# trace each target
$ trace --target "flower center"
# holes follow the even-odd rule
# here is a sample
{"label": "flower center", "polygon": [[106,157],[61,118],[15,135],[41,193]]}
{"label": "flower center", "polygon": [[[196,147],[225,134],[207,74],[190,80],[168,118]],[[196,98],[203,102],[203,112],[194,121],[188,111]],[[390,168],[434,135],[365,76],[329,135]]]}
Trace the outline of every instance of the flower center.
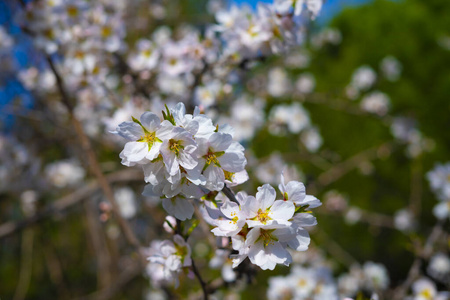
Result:
{"label": "flower center", "polygon": [[221,167],[219,161],[218,162],[218,157],[224,153],[222,152],[215,153],[210,149],[209,149],[206,155],[202,156],[205,158],[206,162],[206,167],[210,165],[211,164],[213,164],[218,167]]}
{"label": "flower center", "polygon": [[107,38],[107,37],[111,36],[112,32],[112,28],[108,26],[104,26],[101,31],[101,35],[103,38]]}
{"label": "flower center", "polygon": [[267,211],[264,212],[260,209],[259,209],[257,214],[256,219],[263,224],[264,224],[268,223],[266,222],[272,219],[269,216],[269,212]]}
{"label": "flower center", "polygon": [[146,134],[139,139],[138,142],[144,142],[148,144],[149,150],[153,145],[156,140],[157,140],[155,132],[146,132]]}
{"label": "flower center", "polygon": [[151,49],[147,49],[143,51],[144,56],[148,58],[152,55],[152,50]]}
{"label": "flower center", "polygon": [[224,172],[225,180],[229,180],[227,181],[233,182],[233,179],[232,181],[234,173],[224,170],[223,170]]}
{"label": "flower center", "polygon": [[303,278],[301,278],[298,282],[298,286],[301,287],[305,287],[307,285],[307,281]]}
{"label": "flower center", "polygon": [[176,58],[172,58],[169,60],[169,64],[172,66],[176,65],[177,63],[177,59]]}
{"label": "flower center", "polygon": [[76,17],[78,14],[78,9],[77,7],[73,5],[69,5],[67,8],[67,14],[71,17]]}
{"label": "flower center", "polygon": [[432,294],[430,289],[429,288],[425,288],[427,289],[422,290],[419,295],[425,298],[426,299],[432,299]]}
{"label": "flower center", "polygon": [[237,217],[236,212],[232,212],[231,214],[232,218],[230,222],[231,223],[232,223],[236,224],[238,220],[238,215]]}
{"label": "flower center", "polygon": [[177,156],[178,156],[181,149],[183,149],[183,147],[180,142],[179,140],[170,139],[169,142],[169,147],[170,151],[174,152]]}
{"label": "flower center", "polygon": [[274,245],[274,241],[278,241],[278,239],[271,234],[274,230],[275,229],[268,230],[260,229],[260,235],[258,239],[262,239],[264,246],[265,247],[269,245],[270,244]]}

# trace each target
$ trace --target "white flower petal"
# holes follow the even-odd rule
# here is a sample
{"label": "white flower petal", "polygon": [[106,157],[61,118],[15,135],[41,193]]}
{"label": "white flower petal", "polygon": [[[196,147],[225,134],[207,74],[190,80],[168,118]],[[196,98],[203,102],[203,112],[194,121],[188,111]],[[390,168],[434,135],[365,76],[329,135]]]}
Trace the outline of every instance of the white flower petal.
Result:
{"label": "white flower petal", "polygon": [[261,209],[264,211],[274,203],[276,196],[276,191],[271,185],[267,184],[262,185],[264,186],[258,187],[258,191],[256,194],[256,198],[259,203]]}

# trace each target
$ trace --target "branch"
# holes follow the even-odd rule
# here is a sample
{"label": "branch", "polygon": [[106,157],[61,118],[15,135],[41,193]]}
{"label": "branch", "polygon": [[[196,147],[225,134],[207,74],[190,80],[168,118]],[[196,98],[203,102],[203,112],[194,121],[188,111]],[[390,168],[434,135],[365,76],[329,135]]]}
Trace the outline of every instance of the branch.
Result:
{"label": "branch", "polygon": [[135,247],[138,253],[140,253],[141,244],[140,243],[127,221],[120,215],[119,207],[115,201],[113,192],[100,167],[98,160],[88,137],[84,131],[81,123],[75,116],[73,112],[73,105],[64,86],[62,78],[55,66],[51,58],[47,54],[46,58],[56,79],[58,89],[63,103],[66,107],[69,113],[73,126],[74,127],[83,151],[87,157],[89,166],[92,172],[97,179],[106,197],[112,208],[112,210],[128,243]]}
{"label": "branch", "polygon": [[378,157],[380,151],[390,150],[393,144],[388,142],[381,145],[373,147],[358,153],[353,156],[342,162],[337,164],[333,167],[319,175],[317,182],[320,186],[326,186],[342,177],[349,172],[360,165],[361,162],[368,160],[372,160]]}
{"label": "branch", "polygon": [[[78,203],[88,198],[88,196],[96,192],[100,189],[100,185],[96,180],[76,190],[72,193],[63,197],[48,205],[39,212],[34,215],[17,222],[10,221],[0,225],[0,240],[14,233],[45,219],[46,218],[62,212],[68,209]],[[109,183],[120,182],[135,181],[142,180],[142,173],[135,170],[125,170],[110,174],[106,178]]]}
{"label": "branch", "polygon": [[198,280],[201,286],[203,293],[203,298],[204,300],[208,300],[209,299],[206,284],[203,280],[200,273],[199,272],[196,266],[193,258],[191,258],[192,264],[192,268],[193,272]]}
{"label": "branch", "polygon": [[223,193],[227,196],[229,200],[239,204],[239,203],[236,198],[234,194],[229,187],[225,184],[223,189],[222,190]]}
{"label": "branch", "polygon": [[24,232],[22,236],[21,253],[20,271],[19,276],[18,282],[14,296],[13,300],[20,300],[25,299],[28,291],[31,279],[32,273],[33,244],[34,238],[34,229],[30,228]]}
{"label": "branch", "polygon": [[432,253],[434,243],[437,241],[443,232],[442,225],[443,227],[443,221],[439,221],[434,227],[427,240],[422,248],[417,250],[416,255],[417,255],[408,273],[406,280],[399,286],[394,290],[393,295],[393,299],[403,299],[407,291],[416,278],[418,278],[420,274],[420,269],[422,265],[422,259],[429,259]]}

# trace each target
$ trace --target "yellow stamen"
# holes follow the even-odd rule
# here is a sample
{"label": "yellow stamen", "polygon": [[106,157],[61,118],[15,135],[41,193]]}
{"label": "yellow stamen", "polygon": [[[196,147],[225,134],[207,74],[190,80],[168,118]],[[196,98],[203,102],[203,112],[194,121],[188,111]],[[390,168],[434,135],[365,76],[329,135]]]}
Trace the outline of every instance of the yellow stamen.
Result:
{"label": "yellow stamen", "polygon": [[150,49],[145,49],[147,50],[143,51],[143,55],[148,58],[149,57],[150,57],[153,51]]}
{"label": "yellow stamen", "polygon": [[229,172],[225,170],[223,170],[224,172],[225,179],[231,182],[233,182],[233,177],[235,173]]}
{"label": "yellow stamen", "polygon": [[432,299],[432,295],[431,290],[427,288],[427,289],[422,290],[419,295],[425,298],[426,299]]}
{"label": "yellow stamen", "polygon": [[144,142],[148,144],[149,148],[150,149],[153,145],[156,140],[157,140],[155,132],[148,132],[138,140],[136,141],[140,142]]}
{"label": "yellow stamen", "polygon": [[169,142],[169,149],[173,152],[178,156],[180,151],[183,147],[180,142],[173,139],[170,139]]}
{"label": "yellow stamen", "polygon": [[77,7],[73,5],[69,5],[67,8],[67,14],[71,17],[75,17],[77,16],[79,12]]}
{"label": "yellow stamen", "polygon": [[217,158],[216,154],[211,151],[207,151],[209,152],[203,157],[206,159],[206,164],[209,165],[212,163],[217,166],[220,166],[220,164]]}
{"label": "yellow stamen", "polygon": [[111,36],[112,32],[112,28],[108,26],[104,26],[101,31],[101,35],[103,38],[107,38],[107,37]]}
{"label": "yellow stamen", "polygon": [[271,234],[274,230],[275,229],[269,230],[260,229],[260,236],[258,239],[258,240],[261,239],[263,240],[264,247],[268,246],[270,244],[274,245],[274,241],[278,241],[278,239]]}
{"label": "yellow stamen", "polygon": [[269,216],[269,212],[267,211],[264,212],[260,209],[259,209],[257,214],[256,219],[263,224],[264,224],[268,223],[266,222],[272,219]]}

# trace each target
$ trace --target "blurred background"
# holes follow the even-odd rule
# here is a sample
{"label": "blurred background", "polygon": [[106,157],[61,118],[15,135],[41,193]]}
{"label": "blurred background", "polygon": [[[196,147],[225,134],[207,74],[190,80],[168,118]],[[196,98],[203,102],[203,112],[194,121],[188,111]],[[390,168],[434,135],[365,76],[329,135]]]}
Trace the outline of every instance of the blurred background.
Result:
{"label": "blurred background", "polygon": [[[210,111],[212,116],[230,123],[248,120],[252,122],[250,135],[241,137],[249,163],[250,180],[241,188],[252,194],[261,183],[278,184],[278,175],[287,164],[290,176],[305,183],[307,193],[317,196],[323,203],[315,212],[319,224],[311,233],[312,245],[301,261],[313,260],[314,255],[322,257],[336,278],[350,270],[352,266],[370,261],[383,264],[389,273],[389,290],[403,283],[415,259],[415,249],[426,241],[437,221],[433,209],[439,201],[431,189],[426,174],[438,164],[450,161],[450,4],[447,0],[407,1],[328,0],[324,3],[320,15],[309,24],[303,46],[287,55],[270,57],[248,70],[241,81],[232,83],[235,94],[216,99],[218,109]],[[0,299],[158,299],[147,275],[135,266],[136,258],[123,238],[101,191],[87,171],[87,161],[55,93],[56,79],[42,71],[48,68],[45,58],[35,49],[30,38],[17,21],[17,15],[22,9],[21,1],[2,0],[0,6]],[[91,95],[81,95],[77,114],[90,138],[102,169],[113,186],[117,201],[123,203],[122,213],[145,246],[165,234],[162,225],[166,214],[157,201],[140,196],[144,185],[141,172],[121,166],[118,154],[122,148],[107,131],[115,128],[112,108]],[[188,24],[200,30],[214,21],[217,9],[234,5],[248,5],[256,9],[256,1],[161,0],[148,2],[136,0],[124,5],[125,43],[132,46],[140,37],[150,37],[162,24],[174,30]],[[278,267],[275,271],[257,272],[255,287],[224,289],[216,296],[221,300],[231,290],[242,299],[266,298],[267,281],[270,276],[288,274],[288,267]],[[220,271],[209,268],[207,264],[212,254],[203,231],[196,229],[191,246],[206,279],[220,276]],[[246,99],[254,110],[254,116],[233,115],[236,108],[231,100],[236,94]],[[187,300],[192,280],[185,275],[178,290],[166,289],[166,296]],[[443,234],[432,252],[448,252],[448,234]],[[281,111],[283,106],[289,110],[299,110],[290,123]],[[449,289],[448,273],[444,279],[435,281],[439,290]],[[126,76],[118,78],[117,90],[126,90]],[[427,262],[425,258],[419,270],[426,275]],[[152,107],[152,100],[144,99],[144,105],[146,109]],[[105,97],[113,99],[116,89]],[[443,227],[448,233],[448,216]],[[304,127],[302,121],[295,118],[308,119]],[[96,113],[87,118],[89,109]]]}

